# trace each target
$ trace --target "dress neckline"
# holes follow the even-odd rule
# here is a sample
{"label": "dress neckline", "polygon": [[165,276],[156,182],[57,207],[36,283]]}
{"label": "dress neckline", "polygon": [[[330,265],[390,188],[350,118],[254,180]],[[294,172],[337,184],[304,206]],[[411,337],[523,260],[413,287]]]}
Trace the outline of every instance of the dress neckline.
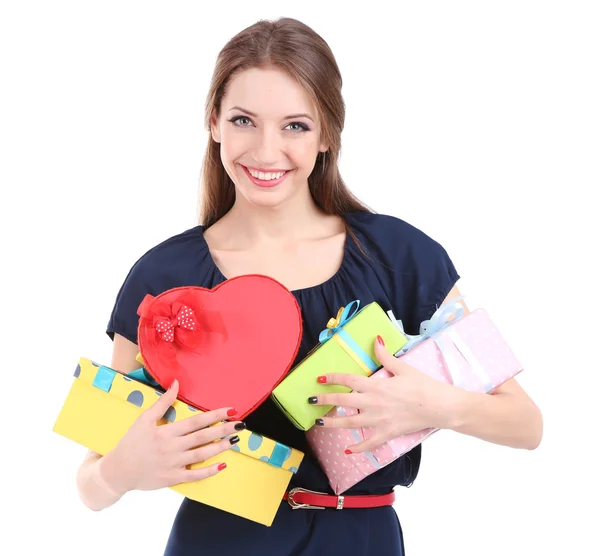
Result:
{"label": "dress neckline", "polygon": [[[345,235],[344,246],[342,260],[339,267],[333,275],[321,283],[306,287],[289,290],[291,293],[296,295],[308,292],[314,290],[319,290],[339,280],[341,274],[347,266],[348,262],[351,239],[347,229]],[[199,234],[203,245],[207,253],[209,263],[217,276],[219,277],[220,281],[225,281],[229,278],[225,276],[216,263],[212,255],[209,245],[204,236],[204,231],[205,229],[203,225],[198,225]],[[347,219],[346,221],[349,227],[351,226]]]}

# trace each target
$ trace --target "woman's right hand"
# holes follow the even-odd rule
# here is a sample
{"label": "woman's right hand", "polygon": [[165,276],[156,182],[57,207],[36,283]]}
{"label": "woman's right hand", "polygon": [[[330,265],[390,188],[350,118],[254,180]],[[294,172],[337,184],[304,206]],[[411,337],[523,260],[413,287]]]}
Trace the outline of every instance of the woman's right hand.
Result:
{"label": "woman's right hand", "polygon": [[113,450],[101,459],[101,476],[111,489],[120,494],[133,490],[153,490],[185,482],[197,481],[214,475],[225,468],[225,464],[219,463],[196,469],[188,469],[191,464],[202,462],[227,450],[240,439],[236,436],[229,437],[246,426],[239,421],[210,426],[228,419],[228,408],[205,412],[176,422],[161,425],[157,424],[164,416],[169,408],[176,400],[178,392],[178,382],[175,380],[172,386],[149,408],[141,414]]}

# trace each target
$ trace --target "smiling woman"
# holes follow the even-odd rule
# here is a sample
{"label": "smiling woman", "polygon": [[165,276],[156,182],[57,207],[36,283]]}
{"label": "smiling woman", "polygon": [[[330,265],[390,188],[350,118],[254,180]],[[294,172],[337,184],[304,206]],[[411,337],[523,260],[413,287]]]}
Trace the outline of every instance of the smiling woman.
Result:
{"label": "smiling woman", "polygon": [[257,206],[278,206],[297,197],[304,197],[307,202],[310,194],[305,185],[313,171],[318,154],[327,152],[328,146],[323,140],[320,120],[317,109],[304,87],[284,71],[272,67],[248,69],[237,73],[231,78],[217,114],[217,109],[212,114],[210,120],[212,136],[215,144],[219,144],[222,163],[231,182],[224,187],[236,188],[236,203],[247,203]]}
{"label": "smiling woman", "polygon": [[[371,212],[348,190],[337,168],[345,115],[340,71],[326,42],[309,27],[294,19],[284,18],[274,21],[260,21],[233,37],[219,53],[206,103],[205,124],[209,134],[202,172],[201,224],[160,243],[135,262],[117,296],[106,332],[114,339],[113,368],[126,372],[137,368],[137,309],[147,293],[155,296],[171,288],[193,285],[211,289],[231,278],[248,273],[271,276],[292,291],[303,314],[303,335],[297,363],[319,342],[319,334],[338,309],[356,298],[366,305],[374,301],[403,321],[405,332],[413,335],[444,301],[459,294],[456,284],[460,276],[442,245],[401,219]],[[392,505],[395,487],[410,484],[417,478],[421,456],[420,445],[356,484],[341,497],[333,496],[328,480],[302,431],[298,430],[269,398],[246,419],[249,429],[307,454],[289,486],[294,494],[286,495],[270,528],[185,498],[180,507],[165,552],[167,556],[206,554],[260,556],[267,554],[305,556],[404,555],[403,533]],[[335,400],[342,405],[355,407],[383,443],[395,435],[435,426],[450,429],[505,446],[536,448],[541,432],[541,417],[537,408],[516,382],[507,383],[494,395],[475,395],[429,379],[405,365],[400,379],[390,380],[379,392],[368,379],[348,398]],[[196,470],[192,480],[186,465],[214,458],[236,443],[235,432],[247,426],[243,422],[207,427],[226,418],[230,407],[203,414],[202,426],[183,435],[179,428],[164,424],[157,433],[156,421],[177,394],[176,383],[151,413],[142,415],[114,450],[103,457],[91,453],[81,467],[77,480],[85,503],[98,510],[111,505],[130,489],[155,489],[230,471],[217,463]],[[393,372],[394,360],[380,344],[375,351]],[[316,424],[332,429],[331,438],[340,422],[330,417]],[[360,452],[362,447],[340,446],[341,453]],[[336,378],[323,368],[323,380],[333,384]],[[334,508],[319,512],[310,509],[316,505]],[[305,403],[320,402],[315,396]]]}

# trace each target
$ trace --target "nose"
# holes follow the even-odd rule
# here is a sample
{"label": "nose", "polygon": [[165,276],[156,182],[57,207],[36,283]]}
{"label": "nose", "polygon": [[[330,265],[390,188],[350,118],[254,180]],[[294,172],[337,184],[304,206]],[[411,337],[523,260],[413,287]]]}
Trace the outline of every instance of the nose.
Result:
{"label": "nose", "polygon": [[257,166],[264,167],[268,167],[280,160],[280,151],[281,149],[280,138],[276,130],[265,127],[256,136],[256,143],[253,148],[252,157],[257,161]]}

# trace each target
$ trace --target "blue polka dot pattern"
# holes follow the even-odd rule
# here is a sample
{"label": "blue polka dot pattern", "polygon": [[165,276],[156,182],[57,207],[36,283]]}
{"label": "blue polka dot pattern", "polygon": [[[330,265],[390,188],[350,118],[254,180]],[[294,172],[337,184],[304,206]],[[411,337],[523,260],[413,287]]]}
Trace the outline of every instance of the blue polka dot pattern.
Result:
{"label": "blue polka dot pattern", "polygon": [[298,470],[298,468],[294,466],[290,467],[289,469],[292,473],[296,473]]}
{"label": "blue polka dot pattern", "polygon": [[240,452],[240,447],[238,445],[234,445],[230,448],[235,451]]}
{"label": "blue polka dot pattern", "polygon": [[254,451],[258,449],[261,445],[263,441],[263,437],[262,436],[255,433],[252,433],[248,441],[248,446],[250,450]]}
{"label": "blue polka dot pattern", "polygon": [[167,409],[167,410],[163,418],[164,419],[170,422],[174,422],[176,418],[176,412],[175,408],[172,406]]}
{"label": "blue polka dot pattern", "polygon": [[195,407],[188,405],[187,404],[188,409],[193,412],[197,412],[197,409]]}
{"label": "blue polka dot pattern", "polygon": [[269,462],[269,458],[266,456],[261,456],[259,459],[261,461],[269,463],[267,462]]}
{"label": "blue polka dot pattern", "polygon": [[76,369],[74,373],[74,377],[77,378],[80,376],[81,368],[79,364],[78,364]]}
{"label": "blue polka dot pattern", "polygon": [[144,398],[142,392],[141,392],[137,390],[133,390],[128,396],[127,401],[132,404],[137,406],[140,407],[143,405]]}
{"label": "blue polka dot pattern", "polygon": [[285,462],[290,457],[292,453],[292,449],[289,447],[288,446],[288,450],[284,458],[283,457],[283,462]]}

